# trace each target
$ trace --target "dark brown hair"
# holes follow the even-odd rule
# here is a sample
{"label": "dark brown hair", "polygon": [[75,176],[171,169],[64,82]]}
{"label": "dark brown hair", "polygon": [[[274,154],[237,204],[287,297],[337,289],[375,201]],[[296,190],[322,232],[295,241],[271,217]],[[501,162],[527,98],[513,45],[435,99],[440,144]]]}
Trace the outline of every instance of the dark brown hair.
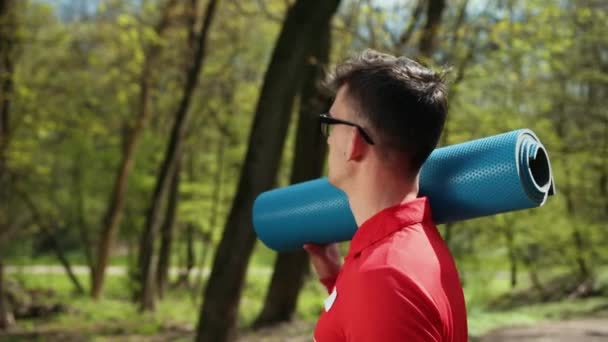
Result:
{"label": "dark brown hair", "polygon": [[447,91],[443,72],[435,72],[406,57],[397,57],[372,50],[367,50],[359,55],[351,58],[336,67],[327,84],[335,91],[347,84],[347,100],[361,119],[370,125],[374,134],[373,139],[383,148],[397,151],[406,155],[413,171],[417,171],[422,165],[436,146],[442,131],[447,113]]}

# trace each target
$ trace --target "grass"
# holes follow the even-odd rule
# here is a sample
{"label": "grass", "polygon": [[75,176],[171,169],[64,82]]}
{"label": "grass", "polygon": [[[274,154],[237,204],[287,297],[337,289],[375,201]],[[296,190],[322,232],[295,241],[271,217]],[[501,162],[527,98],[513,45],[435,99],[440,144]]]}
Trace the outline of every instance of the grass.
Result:
{"label": "grass", "polygon": [[[10,257],[10,264],[13,266],[45,265],[59,265],[57,256],[53,254],[44,254],[33,257],[27,253]],[[80,252],[70,251],[66,253],[66,258],[68,259],[72,266],[77,265],[86,265],[87,263],[85,258]],[[125,255],[111,255],[109,261],[109,265],[118,266],[127,266],[129,256]]]}
{"label": "grass", "polygon": [[[194,332],[200,306],[200,294],[194,295],[187,290],[169,291],[163,300],[159,301],[155,313],[140,314],[129,298],[130,290],[126,276],[107,276],[104,299],[94,301],[88,297],[73,294],[73,287],[65,274],[21,274],[11,275],[27,288],[38,288],[53,289],[54,297],[48,301],[64,303],[69,306],[68,312],[57,315],[49,319],[29,320],[18,321],[20,331],[31,332],[43,330],[49,333],[55,332],[76,333],[83,339],[90,339],[94,336],[127,334],[132,335],[154,335],[170,329]],[[248,276],[242,296],[239,315],[239,330],[246,331],[261,310],[271,272],[255,272]],[[306,285],[299,299],[299,308],[295,319],[313,321],[318,317],[325,289],[312,278]],[[85,287],[89,286],[88,276],[78,275],[79,279]]]}

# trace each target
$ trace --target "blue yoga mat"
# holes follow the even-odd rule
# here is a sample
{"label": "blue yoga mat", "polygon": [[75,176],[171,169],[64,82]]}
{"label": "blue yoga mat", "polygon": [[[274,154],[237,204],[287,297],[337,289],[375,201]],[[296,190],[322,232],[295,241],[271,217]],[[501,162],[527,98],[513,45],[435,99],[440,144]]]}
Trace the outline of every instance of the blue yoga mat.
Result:
{"label": "blue yoga mat", "polygon": [[[554,183],[548,153],[534,133],[526,128],[515,131],[436,149],[424,164],[420,175],[420,195],[429,197],[434,220],[437,224],[464,220],[501,213],[542,206],[550,195],[554,195]],[[344,241],[351,239],[357,227],[346,197],[342,191],[330,185],[325,177],[265,192],[258,196],[253,207],[253,224],[259,238],[269,247],[277,251],[288,251],[300,249],[304,243],[312,242],[319,244]]]}

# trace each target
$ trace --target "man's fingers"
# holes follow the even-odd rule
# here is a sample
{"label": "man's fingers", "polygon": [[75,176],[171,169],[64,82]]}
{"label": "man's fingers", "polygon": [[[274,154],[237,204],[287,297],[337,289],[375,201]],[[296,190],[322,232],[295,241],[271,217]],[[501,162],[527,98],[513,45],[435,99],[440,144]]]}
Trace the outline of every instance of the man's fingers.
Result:
{"label": "man's fingers", "polygon": [[336,244],[320,245],[312,243],[303,244],[303,248],[307,251],[311,261],[319,277],[322,279],[335,276],[339,273],[341,265],[339,252]]}
{"label": "man's fingers", "polygon": [[323,254],[323,249],[321,246],[314,244],[304,244],[303,247],[304,250],[311,254],[318,255]]}

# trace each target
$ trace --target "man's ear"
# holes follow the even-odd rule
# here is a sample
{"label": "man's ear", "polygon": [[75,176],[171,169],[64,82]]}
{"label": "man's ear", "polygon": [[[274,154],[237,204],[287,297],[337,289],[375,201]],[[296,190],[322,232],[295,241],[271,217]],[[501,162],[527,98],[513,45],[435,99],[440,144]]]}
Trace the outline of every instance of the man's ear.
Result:
{"label": "man's ear", "polygon": [[369,147],[360,133],[356,128],[353,128],[352,133],[347,151],[347,161],[358,161],[362,159],[367,151]]}

